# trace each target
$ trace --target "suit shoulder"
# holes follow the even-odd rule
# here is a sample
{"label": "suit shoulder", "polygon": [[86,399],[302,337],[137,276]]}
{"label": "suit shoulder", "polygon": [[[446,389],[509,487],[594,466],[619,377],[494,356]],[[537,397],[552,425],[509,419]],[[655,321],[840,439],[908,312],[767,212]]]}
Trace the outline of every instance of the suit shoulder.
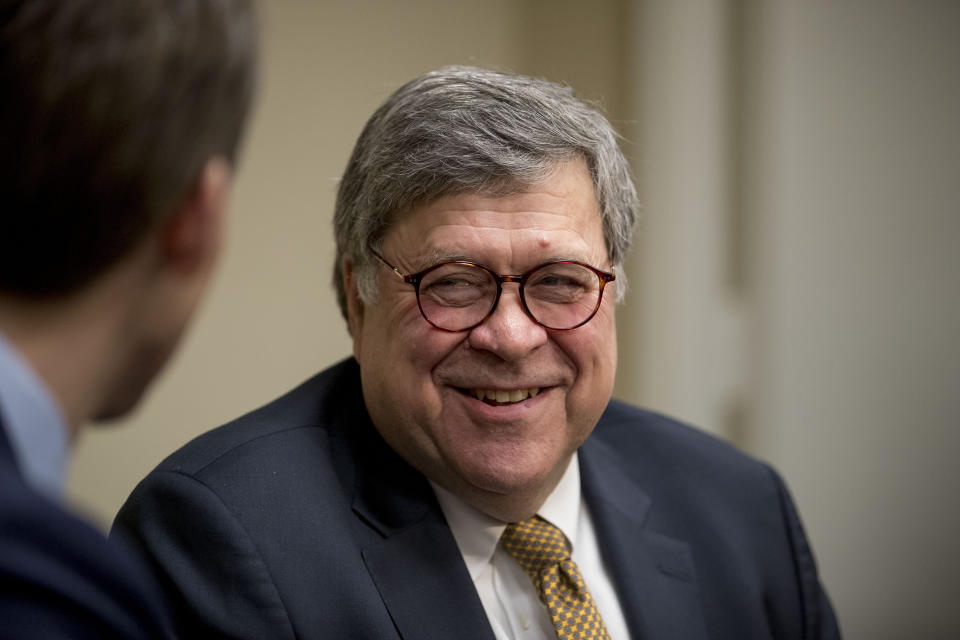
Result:
{"label": "suit shoulder", "polygon": [[33,490],[7,469],[0,471],[0,617],[4,622],[2,637],[59,637],[62,629],[70,629],[80,637],[166,638],[165,619],[160,596],[146,571],[126,548],[106,538],[90,524]]}
{"label": "suit shoulder", "polygon": [[772,472],[769,466],[737,448],[727,441],[670,417],[656,412],[636,407],[620,401],[611,400],[592,437],[600,444],[610,447],[638,461],[642,460],[655,468],[663,466],[675,471],[697,475],[724,473],[759,474],[767,476]]}
{"label": "suit shoulder", "polygon": [[595,473],[610,469],[622,475],[624,491],[628,493],[638,488],[654,503],[648,517],[658,530],[688,533],[698,527],[719,531],[739,532],[733,536],[738,540],[753,539],[753,531],[775,531],[777,536],[783,534],[783,505],[788,498],[782,481],[771,467],[717,437],[666,416],[617,402],[611,404],[594,433],[584,446],[581,466]]}
{"label": "suit shoulder", "polygon": [[262,443],[271,439],[281,439],[307,429],[331,429],[350,421],[342,414],[363,406],[359,378],[359,368],[355,360],[350,358],[322,371],[270,402],[221,426],[201,434],[176,451],[159,464],[156,471],[171,471],[192,474],[228,453],[255,441]]}

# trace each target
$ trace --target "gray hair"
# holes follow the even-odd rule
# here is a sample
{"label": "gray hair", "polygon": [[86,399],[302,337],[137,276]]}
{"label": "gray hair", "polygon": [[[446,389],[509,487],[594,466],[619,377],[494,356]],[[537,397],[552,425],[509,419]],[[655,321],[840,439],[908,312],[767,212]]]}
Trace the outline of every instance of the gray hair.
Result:
{"label": "gray hair", "polygon": [[[427,73],[403,85],[371,116],[359,138],[339,186],[334,219],[337,252],[333,277],[342,313],[347,316],[346,293],[342,277],[342,261],[345,256],[352,260],[360,299],[369,305],[377,298],[376,259],[370,250],[379,248],[393,218],[417,206],[443,196],[466,192],[478,192],[500,196],[516,193],[547,178],[561,162],[580,156],[586,161],[600,208],[607,250],[612,263],[619,268],[628,250],[637,216],[637,196],[627,162],[618,146],[617,135],[605,117],[596,109],[575,97],[571,89],[546,80],[470,67],[451,66]],[[618,300],[624,287],[617,287]]]}

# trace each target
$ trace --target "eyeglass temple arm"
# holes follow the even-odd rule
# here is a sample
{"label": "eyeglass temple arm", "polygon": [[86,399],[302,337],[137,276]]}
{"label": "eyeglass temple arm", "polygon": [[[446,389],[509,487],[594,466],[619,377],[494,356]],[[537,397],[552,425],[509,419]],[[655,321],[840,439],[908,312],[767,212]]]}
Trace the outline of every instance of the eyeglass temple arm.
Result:
{"label": "eyeglass temple arm", "polygon": [[396,267],[392,265],[375,250],[370,247],[370,251],[394,273],[402,280],[406,282],[408,281],[408,278]]}

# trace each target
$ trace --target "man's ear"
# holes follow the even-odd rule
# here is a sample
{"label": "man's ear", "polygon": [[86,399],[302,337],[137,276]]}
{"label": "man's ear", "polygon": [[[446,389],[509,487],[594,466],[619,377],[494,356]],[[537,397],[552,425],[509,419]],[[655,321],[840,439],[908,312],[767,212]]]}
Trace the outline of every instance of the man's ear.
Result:
{"label": "man's ear", "polygon": [[353,262],[349,257],[345,256],[341,260],[341,270],[346,301],[349,332],[353,340],[354,355],[359,361],[360,342],[362,330],[364,306],[359,296]]}
{"label": "man's ear", "polygon": [[183,275],[191,275],[200,270],[206,271],[210,269],[218,256],[226,231],[226,220],[232,173],[230,166],[224,158],[216,157],[208,161],[201,172],[196,183],[170,217],[164,222],[161,237],[161,250],[164,263]]}

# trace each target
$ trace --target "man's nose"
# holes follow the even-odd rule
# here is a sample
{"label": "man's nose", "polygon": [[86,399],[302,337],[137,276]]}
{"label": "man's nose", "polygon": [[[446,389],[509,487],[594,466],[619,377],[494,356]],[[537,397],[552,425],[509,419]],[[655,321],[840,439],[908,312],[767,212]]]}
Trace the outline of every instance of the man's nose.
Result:
{"label": "man's nose", "polygon": [[499,301],[492,315],[484,322],[470,331],[468,342],[471,348],[484,350],[494,353],[504,360],[511,361],[519,359],[545,343],[548,339],[547,330],[539,325],[524,311],[517,286],[513,284],[505,284]]}

